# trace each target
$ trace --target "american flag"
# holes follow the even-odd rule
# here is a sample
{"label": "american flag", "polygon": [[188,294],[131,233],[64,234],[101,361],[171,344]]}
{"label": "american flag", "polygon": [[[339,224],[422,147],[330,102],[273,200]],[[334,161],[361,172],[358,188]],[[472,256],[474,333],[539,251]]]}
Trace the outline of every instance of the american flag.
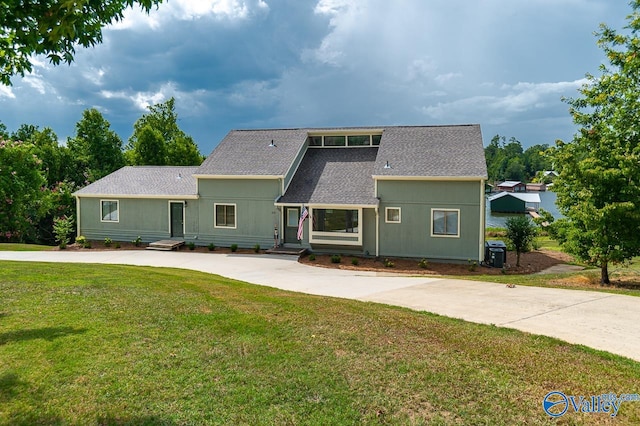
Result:
{"label": "american flag", "polygon": [[305,220],[308,216],[309,214],[307,209],[303,206],[300,217],[298,227],[297,238],[299,241],[302,240],[303,236],[303,225]]}

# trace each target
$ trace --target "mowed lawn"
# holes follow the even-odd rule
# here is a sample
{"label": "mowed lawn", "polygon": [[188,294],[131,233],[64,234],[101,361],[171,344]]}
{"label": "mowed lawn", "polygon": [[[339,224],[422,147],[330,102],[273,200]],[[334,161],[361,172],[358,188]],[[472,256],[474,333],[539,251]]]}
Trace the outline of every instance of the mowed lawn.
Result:
{"label": "mowed lawn", "polygon": [[[44,424],[248,424],[252,425],[439,424],[556,424],[542,410],[542,398],[552,390],[583,396],[640,392],[640,363],[551,339],[377,304],[304,295],[256,286],[194,271],[122,266],[0,262],[0,424],[21,425]],[[640,423],[640,402],[624,402],[615,420],[604,414],[578,414],[570,411],[559,420],[563,424]]]}

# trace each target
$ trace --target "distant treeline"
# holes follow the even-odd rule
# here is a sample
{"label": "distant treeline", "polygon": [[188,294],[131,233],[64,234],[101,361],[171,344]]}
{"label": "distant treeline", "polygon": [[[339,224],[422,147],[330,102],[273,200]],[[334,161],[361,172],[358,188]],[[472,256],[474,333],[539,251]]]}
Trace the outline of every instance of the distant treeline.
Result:
{"label": "distant treeline", "polygon": [[542,172],[546,170],[551,170],[552,166],[550,159],[544,156],[544,152],[550,147],[546,144],[540,144],[534,145],[524,150],[520,141],[513,137],[508,140],[503,136],[497,135],[492,138],[490,143],[485,149],[485,153],[488,175],[488,180],[490,183],[508,180],[527,182],[532,182],[541,181],[542,177]]}

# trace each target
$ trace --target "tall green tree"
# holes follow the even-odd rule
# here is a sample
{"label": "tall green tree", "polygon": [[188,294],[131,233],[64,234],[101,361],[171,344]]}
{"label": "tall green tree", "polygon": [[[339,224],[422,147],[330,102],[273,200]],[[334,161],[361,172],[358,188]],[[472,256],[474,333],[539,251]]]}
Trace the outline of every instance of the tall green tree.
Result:
{"label": "tall green tree", "polygon": [[568,100],[573,121],[581,128],[570,143],[558,141],[550,153],[559,175],[554,182],[558,207],[566,218],[555,224],[563,246],[580,259],[601,269],[600,284],[610,284],[608,265],[622,263],[640,254],[640,133],[637,128],[640,121],[640,40],[637,35],[640,30],[640,0],[633,0],[631,4],[632,12],[627,18],[628,24],[621,34],[602,23],[597,34],[599,47],[605,52],[608,63],[601,66],[601,76],[587,75],[588,82],[579,91],[582,97]]}
{"label": "tall green tree", "polygon": [[123,18],[125,9],[137,5],[148,13],[154,5],[158,5],[163,0],[104,0],[100,1],[86,0],[4,0],[0,5],[0,84],[10,85],[12,76],[18,74],[24,76],[25,72],[31,72],[33,68],[33,56],[39,54],[46,55],[55,66],[62,62],[70,63],[74,60],[75,46],[90,47],[102,42],[102,27],[115,21],[119,21]]}
{"label": "tall green tree", "polygon": [[[131,165],[200,165],[203,159],[194,140],[178,127],[178,116],[175,110],[175,101],[173,97],[162,103],[149,106],[149,113],[142,116],[134,125],[134,131],[127,146],[126,156]],[[157,152],[153,153],[149,151],[152,147],[156,147]],[[163,147],[159,146],[161,140]]]}
{"label": "tall green tree", "polygon": [[118,135],[110,129],[110,124],[96,108],[84,110],[81,120],[76,125],[76,136],[68,140],[67,144],[71,156],[77,165],[77,173],[73,180],[80,186],[86,181],[91,182],[101,178],[125,165],[125,159],[122,149],[122,141]]}
{"label": "tall green tree", "polygon": [[42,162],[37,157],[33,144],[20,141],[5,140],[0,138],[0,241],[32,242],[36,240],[37,223],[45,216],[48,207],[47,202],[46,182],[40,167]]}

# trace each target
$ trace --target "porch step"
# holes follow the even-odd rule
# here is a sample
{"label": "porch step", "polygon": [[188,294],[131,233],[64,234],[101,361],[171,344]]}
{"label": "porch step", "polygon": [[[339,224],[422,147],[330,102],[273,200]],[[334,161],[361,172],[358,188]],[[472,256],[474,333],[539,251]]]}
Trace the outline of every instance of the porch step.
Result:
{"label": "porch step", "polygon": [[150,243],[146,249],[149,250],[166,251],[177,250],[181,246],[185,244],[185,241],[171,240],[162,240]]}
{"label": "porch step", "polygon": [[306,253],[307,249],[305,248],[301,248],[281,247],[277,247],[275,248],[271,248],[265,251],[265,253],[269,254],[288,255],[294,255],[301,256]]}

